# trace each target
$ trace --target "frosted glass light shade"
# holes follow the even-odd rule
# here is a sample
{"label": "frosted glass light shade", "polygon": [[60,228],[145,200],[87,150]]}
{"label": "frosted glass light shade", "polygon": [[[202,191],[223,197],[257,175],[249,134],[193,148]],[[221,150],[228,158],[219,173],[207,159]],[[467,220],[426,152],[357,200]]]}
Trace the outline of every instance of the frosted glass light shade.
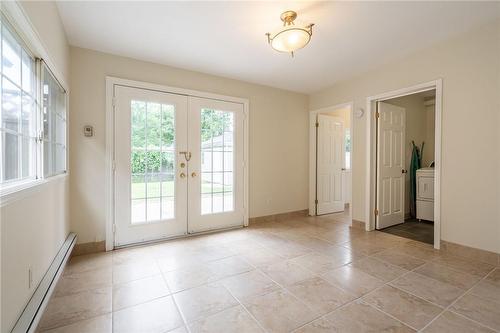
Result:
{"label": "frosted glass light shade", "polygon": [[309,42],[311,38],[311,34],[310,29],[300,28],[293,26],[287,26],[273,36],[269,36],[269,41],[273,49],[277,50],[277,51],[290,53],[300,49],[306,46]]}

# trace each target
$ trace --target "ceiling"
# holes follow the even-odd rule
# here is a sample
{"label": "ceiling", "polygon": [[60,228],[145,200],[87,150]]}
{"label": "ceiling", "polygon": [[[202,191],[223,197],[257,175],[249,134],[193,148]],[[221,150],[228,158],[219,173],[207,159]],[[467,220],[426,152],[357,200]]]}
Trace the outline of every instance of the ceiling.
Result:
{"label": "ceiling", "polygon": [[[364,72],[496,19],[500,17],[500,2],[257,2],[124,2],[120,1],[100,2],[61,1],[57,3],[70,45],[162,64],[300,92],[309,93],[323,89],[339,81]],[[265,33],[280,27],[280,13],[288,9],[298,11],[298,20],[304,23],[315,23],[312,40],[307,47],[296,52],[295,57],[274,51],[267,43]]]}

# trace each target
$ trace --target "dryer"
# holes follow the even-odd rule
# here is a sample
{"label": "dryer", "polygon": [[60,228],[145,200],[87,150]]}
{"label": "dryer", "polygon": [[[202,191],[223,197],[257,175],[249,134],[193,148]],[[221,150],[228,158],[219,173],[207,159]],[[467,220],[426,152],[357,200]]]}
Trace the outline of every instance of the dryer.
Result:
{"label": "dryer", "polygon": [[418,220],[423,220],[434,221],[434,168],[421,168],[416,171],[416,212]]}

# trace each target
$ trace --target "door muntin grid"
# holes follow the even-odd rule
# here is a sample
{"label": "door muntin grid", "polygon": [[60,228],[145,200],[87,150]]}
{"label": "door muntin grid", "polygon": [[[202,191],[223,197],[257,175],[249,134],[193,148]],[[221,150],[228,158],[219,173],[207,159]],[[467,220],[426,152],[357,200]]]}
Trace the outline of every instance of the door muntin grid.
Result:
{"label": "door muntin grid", "polygon": [[201,206],[201,215],[221,213],[234,211],[234,113],[206,108],[201,108],[201,134],[201,180],[200,184]]}
{"label": "door muntin grid", "polygon": [[137,224],[158,222],[175,218],[175,109],[173,105],[137,100],[131,100],[131,155],[130,159],[131,175],[130,199],[131,203],[131,224]]}

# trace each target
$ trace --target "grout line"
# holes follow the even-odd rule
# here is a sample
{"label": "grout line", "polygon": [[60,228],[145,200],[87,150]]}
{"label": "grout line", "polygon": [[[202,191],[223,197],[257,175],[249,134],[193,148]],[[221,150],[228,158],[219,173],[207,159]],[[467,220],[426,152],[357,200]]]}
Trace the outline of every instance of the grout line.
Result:
{"label": "grout line", "polygon": [[[426,329],[429,325],[430,325],[438,318],[442,316],[442,314],[449,310],[455,313],[455,311],[450,310],[452,306],[453,306],[464,297],[468,294],[469,294],[472,289],[482,281],[483,281],[495,270],[494,267],[491,271],[478,281],[475,283],[460,296],[456,298],[453,302],[443,309],[443,311],[426,325],[422,330]],[[471,321],[475,322],[479,324],[479,323],[472,319]],[[484,324],[480,324],[483,326],[489,327]],[[467,317],[467,319],[469,319],[470,320],[471,319]]]}

